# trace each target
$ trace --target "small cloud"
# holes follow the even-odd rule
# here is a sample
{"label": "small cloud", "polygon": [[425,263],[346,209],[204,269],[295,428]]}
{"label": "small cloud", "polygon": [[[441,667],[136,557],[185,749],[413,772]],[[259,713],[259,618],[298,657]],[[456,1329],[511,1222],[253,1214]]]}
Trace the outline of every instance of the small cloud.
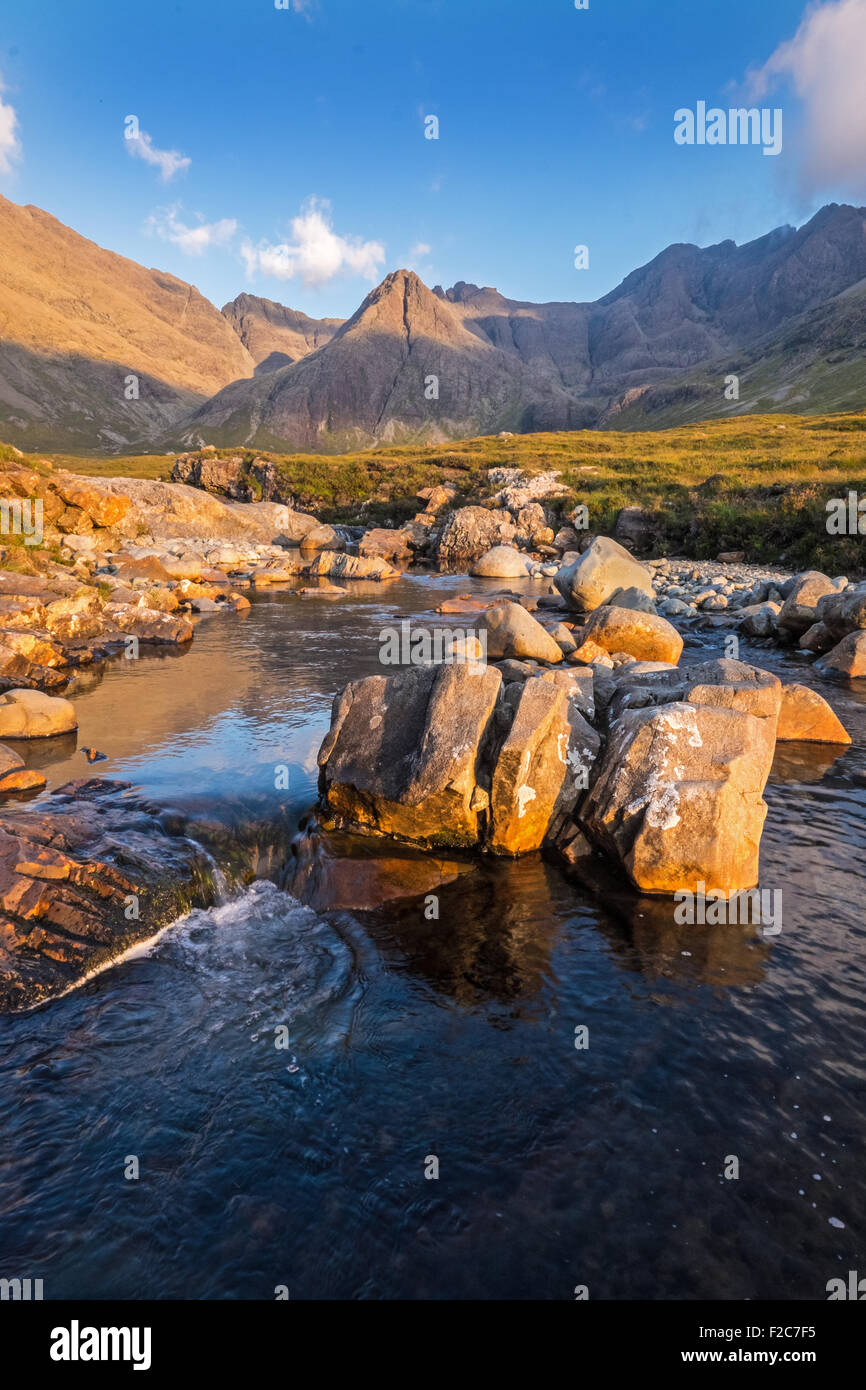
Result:
{"label": "small cloud", "polygon": [[405,264],[408,269],[413,270],[423,278],[429,278],[432,273],[432,266],[425,260],[432,253],[432,246],[418,240],[410,249]]}
{"label": "small cloud", "polygon": [[860,197],[866,188],[866,85],[863,68],[866,45],[866,0],[832,0],[828,3],[809,6],[794,37],[779,46],[764,65],[747,73],[746,84],[749,101],[759,101],[787,79],[804,104],[803,144],[800,151],[800,176],[807,195],[844,186]]}
{"label": "small cloud", "polygon": [[307,286],[318,286],[348,271],[374,282],[379,278],[385,259],[385,250],[382,243],[341,236],[333,231],[327,201],[310,198],[291,224],[292,241],[273,244],[262,242],[257,247],[246,241],[240,250],[250,278],[258,270],[277,279],[287,280],[297,277]]}
{"label": "small cloud", "polygon": [[223,219],[210,223],[201,218],[198,225],[188,226],[179,219],[179,206],[174,207],[161,209],[150,215],[145,225],[147,231],[178,246],[185,254],[198,256],[211,246],[224,246],[231,242],[239,225],[235,219]]}
{"label": "small cloud", "polygon": [[[21,157],[22,152],[18,132],[18,118],[14,108],[0,97],[0,174],[6,174],[12,172],[13,166]],[[0,93],[3,89],[3,84],[0,80]]]}
{"label": "small cloud", "polygon": [[192,159],[175,150],[161,150],[154,146],[151,136],[142,129],[133,134],[125,133],[125,144],[131,157],[141,159],[160,170],[160,176],[163,182],[169,182],[176,174],[189,168]]}

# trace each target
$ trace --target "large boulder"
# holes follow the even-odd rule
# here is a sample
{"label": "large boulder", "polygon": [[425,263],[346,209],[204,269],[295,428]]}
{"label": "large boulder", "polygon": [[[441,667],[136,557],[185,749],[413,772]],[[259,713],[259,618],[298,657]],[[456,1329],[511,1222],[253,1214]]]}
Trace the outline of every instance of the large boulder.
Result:
{"label": "large boulder", "polygon": [[866,676],[866,629],[851,632],[816,663],[815,669],[824,674],[849,678],[860,678]]}
{"label": "large boulder", "polygon": [[562,660],[562,651],[559,645],[540,623],[519,604],[509,602],[485,610],[479,619],[478,630],[486,632],[487,656],[492,660],[529,658],[557,663]]}
{"label": "large boulder", "polygon": [[343,538],[332,526],[325,524],[317,524],[316,526],[307,530],[300,543],[303,550],[316,550],[333,552],[343,550],[345,543]]}
{"label": "large boulder", "polygon": [[504,686],[498,669],[477,663],[408,668],[391,677],[372,677],[350,684],[335,700],[330,731],[319,752],[321,794],[330,825],[345,830],[371,831],[427,847],[448,846],[474,847],[511,856],[534,850],[554,839],[586,791],[600,745],[599,736],[583,718],[574,690],[537,675]]}
{"label": "large boulder", "polygon": [[119,522],[112,522],[112,528],[116,533],[131,537],[146,533],[158,539],[194,539],[245,540],[255,543],[297,542],[319,523],[315,519],[274,502],[245,503],[226,500],[187,484],[129,477],[103,478],[86,478],[87,485],[104,498],[131,505]]}
{"label": "large boulder", "polygon": [[363,579],[382,580],[400,578],[400,571],[380,557],[364,557],[323,550],[308,567],[306,572],[313,577],[332,577],[344,579]]}
{"label": "large boulder", "polygon": [[493,768],[490,797],[490,848],[496,853],[517,854],[538,849],[549,838],[554,837],[589,784],[589,776],[601,746],[599,736],[585,720],[564,688],[537,676],[510,687],[507,696],[514,710],[512,721]]}
{"label": "large boulder", "polygon": [[650,893],[670,893],[704,884],[706,889],[728,893],[753,887],[758,879],[760,837],[767,810],[762,794],[772,762],[775,739],[775,722],[737,709],[679,703],[624,712],[615,724],[595,780],[581,808],[580,819],[590,837],[620,863],[638,890]]}
{"label": "large boulder", "polygon": [[527,558],[511,546],[499,545],[489,550],[474,563],[470,572],[473,576],[488,578],[526,578],[528,574]]}
{"label": "large boulder", "polygon": [[56,599],[45,608],[45,629],[63,642],[97,637],[104,629],[103,602],[97,590],[85,586],[76,596]]}
{"label": "large boulder", "polygon": [[460,508],[448,514],[439,538],[437,553],[439,568],[444,571],[455,571],[464,569],[494,546],[510,542],[516,534],[516,527],[509,511],[501,509],[495,510],[477,506],[469,506]]}
{"label": "large boulder", "polygon": [[741,629],[744,635],[762,638],[771,636],[775,633],[778,617],[781,610],[779,604],[772,602],[748,604],[739,610]]}
{"label": "large boulder", "polygon": [[358,548],[360,556],[367,558],[380,558],[404,566],[411,562],[412,556],[409,544],[409,536],[406,530],[387,528],[370,528],[362,538]]}
{"label": "large boulder", "polygon": [[656,614],[615,606],[605,605],[592,612],[582,630],[583,639],[592,641],[608,653],[626,652],[640,661],[659,661],[677,664],[683,649],[683,637],[666,619]]}
{"label": "large boulder", "polygon": [[777,728],[777,741],[807,741],[834,744],[851,744],[851,738],[826,700],[816,692],[800,683],[783,686],[781,693],[781,704]]}
{"label": "large boulder", "polygon": [[656,539],[658,528],[658,520],[654,514],[636,506],[621,508],[614,523],[614,535],[617,540],[637,550],[645,550],[652,547]]}
{"label": "large boulder", "polygon": [[774,673],[732,659],[720,658],[686,667],[650,670],[645,663],[624,667],[616,678],[616,688],[607,710],[609,721],[615,721],[624,711],[681,702],[735,709],[769,721],[774,730],[777,724],[781,697],[781,682]]}
{"label": "large boulder", "polygon": [[647,594],[651,598],[655,596],[650,572],[615,541],[606,537],[597,537],[574,562],[561,568],[554,581],[561,594],[572,606],[581,611],[591,611],[608,601],[617,590],[636,588]]}
{"label": "large boulder", "polygon": [[474,846],[482,839],[490,794],[478,785],[480,746],[488,731],[502,684],[499,671],[476,663],[407,668],[390,677],[374,676],[350,683],[334,700],[330,730],[319,751],[320,792],[337,826],[369,830],[425,845]]}
{"label": "large boulder", "polygon": [[818,607],[819,600],[825,596],[838,593],[844,586],[844,581],[833,580],[819,572],[807,571],[796,576],[789,592],[778,615],[778,626],[791,632],[798,636],[819,620]]}
{"label": "large boulder", "polygon": [[51,481],[54,489],[68,506],[79,509],[87,515],[93,524],[102,527],[114,527],[125,518],[132,505],[128,496],[105,494],[88,479],[72,473],[55,473]]}
{"label": "large boulder", "polygon": [[835,643],[851,632],[866,629],[866,585],[861,584],[847,588],[840,592],[827,593],[817,601],[817,619],[830,634]]}
{"label": "large boulder", "polygon": [[728,658],[719,658],[690,667],[685,673],[687,680],[683,698],[690,703],[703,706],[710,705],[747,712],[760,719],[768,719],[775,730],[779,714],[782,689],[781,681],[774,673]]}
{"label": "large boulder", "polygon": [[25,689],[13,689],[0,696],[0,738],[19,738],[26,739],[47,737],[75,730],[78,726],[74,705],[69,701],[60,697],[50,696],[40,691]]}

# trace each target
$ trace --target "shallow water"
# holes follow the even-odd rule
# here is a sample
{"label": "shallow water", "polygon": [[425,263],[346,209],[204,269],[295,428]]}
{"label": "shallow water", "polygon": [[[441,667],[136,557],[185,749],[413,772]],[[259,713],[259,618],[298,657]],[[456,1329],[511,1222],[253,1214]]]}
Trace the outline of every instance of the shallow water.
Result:
{"label": "shallow water", "polygon": [[[866,781],[866,699],[817,682],[799,659],[754,648],[754,658],[827,692],[856,741],[842,756],[798,750],[777,757],[762,848],[762,886],[783,891],[783,932],[769,941],[749,927],[682,927],[636,900],[600,901],[539,857],[487,864],[440,892],[440,921],[427,922],[417,902],[362,915],[314,913],[264,882],[210,912],[197,912],[64,998],[22,1017],[0,1017],[0,1277],[43,1278],[46,1298],[270,1298],[281,1284],[296,1298],[570,1298],[579,1283],[595,1298],[824,1298],[827,1279],[864,1268],[866,977],[863,907]],[[111,664],[76,695],[83,743],[110,755],[90,770],[72,741],[27,750],[56,786],[87,771],[130,779],[163,800],[220,807],[227,816],[281,800],[297,816],[315,799],[315,757],[335,690],[349,678],[377,671],[380,627],[480,584],[441,576],[359,587],[343,602],[257,595],[249,614],[203,619],[189,652]],[[289,793],[274,790],[274,768],[289,766]],[[573,1047],[578,1025],[589,1027],[589,1050]],[[123,1177],[129,1155],[139,1158],[140,1180]],[[739,1158],[739,1179],[723,1177],[727,1156]],[[439,1158],[439,1180],[424,1179],[429,1155]]]}

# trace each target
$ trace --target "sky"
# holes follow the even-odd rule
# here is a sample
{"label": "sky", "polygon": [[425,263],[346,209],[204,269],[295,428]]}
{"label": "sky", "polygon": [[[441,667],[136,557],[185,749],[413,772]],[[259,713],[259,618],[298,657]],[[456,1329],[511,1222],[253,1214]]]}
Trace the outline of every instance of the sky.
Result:
{"label": "sky", "polygon": [[[431,286],[463,280],[496,287],[511,298],[536,301],[596,299],[673,242],[747,241],[783,223],[800,224],[827,201],[866,203],[866,0],[614,0],[503,0],[146,0],[130,6],[111,0],[5,0],[0,25],[0,193],[18,203],[34,203],[107,248],[190,281],[219,306],[245,290],[321,316],[346,317],[387,272],[408,265]],[[762,144],[678,143],[674,132],[703,101],[708,109],[747,106],[782,112],[780,152],[766,155]]]}

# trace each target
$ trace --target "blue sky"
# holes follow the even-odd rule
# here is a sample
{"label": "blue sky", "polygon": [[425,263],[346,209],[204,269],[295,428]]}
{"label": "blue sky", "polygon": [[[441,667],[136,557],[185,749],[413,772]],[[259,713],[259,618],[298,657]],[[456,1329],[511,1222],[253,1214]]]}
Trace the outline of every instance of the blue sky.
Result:
{"label": "blue sky", "polygon": [[[800,0],[595,0],[579,11],[572,0],[290,0],[286,10],[267,0],[151,0],[132,6],[109,0],[6,0],[0,43],[0,192],[17,202],[37,204],[104,246],[193,282],[219,306],[244,289],[322,315],[346,316],[387,271],[411,263],[430,285],[466,279],[530,300],[597,298],[673,241],[745,241],[787,221],[801,222],[826,201],[866,201],[865,0],[827,0],[809,13]],[[680,107],[741,105],[746,97],[784,112],[784,144],[777,158],[754,146],[677,146],[673,113]],[[135,151],[123,136],[125,117],[137,116],[141,133]],[[439,117],[439,140],[424,139],[425,116]],[[575,245],[589,247],[589,269],[574,268]]]}

